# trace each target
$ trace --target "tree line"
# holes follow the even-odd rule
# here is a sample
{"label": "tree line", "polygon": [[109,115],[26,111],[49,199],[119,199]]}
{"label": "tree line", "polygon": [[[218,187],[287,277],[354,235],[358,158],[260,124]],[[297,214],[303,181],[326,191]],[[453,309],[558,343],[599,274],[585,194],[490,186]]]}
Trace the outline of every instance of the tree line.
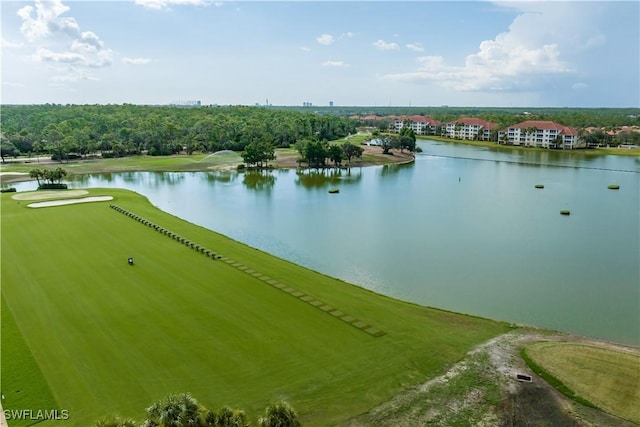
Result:
{"label": "tree line", "polygon": [[275,147],[288,147],[304,137],[322,141],[338,139],[356,132],[355,122],[345,117],[243,106],[187,108],[127,105],[48,105],[2,106],[1,159],[9,156],[46,154],[60,160],[86,156],[100,152],[103,157],[119,157],[144,153],[151,155],[167,155],[183,152],[213,152],[224,150],[242,151],[252,142],[268,143]]}
{"label": "tree line", "polygon": [[[252,424],[244,411],[237,409],[232,409],[226,406],[217,411],[207,409],[188,393],[170,394],[165,398],[155,402],[146,409],[146,417],[141,424],[137,424],[135,420],[112,415],[104,417],[95,423],[95,427],[134,427],[138,425],[144,427],[251,427]],[[301,423],[295,410],[287,402],[281,401],[269,405],[265,410],[264,415],[258,418],[257,427],[300,427]]]}

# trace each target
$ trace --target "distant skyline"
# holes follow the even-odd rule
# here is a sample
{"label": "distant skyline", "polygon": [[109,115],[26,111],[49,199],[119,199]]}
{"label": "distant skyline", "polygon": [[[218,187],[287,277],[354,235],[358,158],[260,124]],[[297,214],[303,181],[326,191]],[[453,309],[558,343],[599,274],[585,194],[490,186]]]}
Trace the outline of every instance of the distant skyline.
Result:
{"label": "distant skyline", "polygon": [[640,107],[640,1],[539,2],[431,1],[384,2],[380,1],[250,1],[169,0],[71,1],[64,0],[0,1],[2,30],[1,100],[2,104],[166,104],[192,100],[221,105],[302,105],[306,101],[318,106],[422,106],[535,107]]}

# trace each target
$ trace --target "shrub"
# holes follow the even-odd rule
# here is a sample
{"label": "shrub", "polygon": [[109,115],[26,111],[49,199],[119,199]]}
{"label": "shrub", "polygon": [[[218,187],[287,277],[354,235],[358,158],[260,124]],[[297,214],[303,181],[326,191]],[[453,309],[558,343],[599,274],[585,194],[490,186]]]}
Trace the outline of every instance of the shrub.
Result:
{"label": "shrub", "polygon": [[16,192],[16,188],[12,187],[8,187],[10,188],[4,188],[0,189],[0,192],[4,193],[11,192]]}
{"label": "shrub", "polygon": [[61,189],[66,189],[68,188],[67,184],[59,183],[43,183],[37,188],[42,190]]}

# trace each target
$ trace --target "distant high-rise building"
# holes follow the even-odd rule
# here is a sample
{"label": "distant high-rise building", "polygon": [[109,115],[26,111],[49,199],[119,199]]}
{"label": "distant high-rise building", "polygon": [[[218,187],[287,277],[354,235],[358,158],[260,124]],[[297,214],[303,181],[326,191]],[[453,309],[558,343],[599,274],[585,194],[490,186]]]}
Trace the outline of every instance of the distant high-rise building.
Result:
{"label": "distant high-rise building", "polygon": [[171,106],[178,107],[201,107],[201,101],[199,100],[178,100],[180,101],[175,101],[170,103],[169,105]]}
{"label": "distant high-rise building", "polygon": [[333,107],[334,106],[334,102],[332,101],[330,101],[329,104],[330,107]]}

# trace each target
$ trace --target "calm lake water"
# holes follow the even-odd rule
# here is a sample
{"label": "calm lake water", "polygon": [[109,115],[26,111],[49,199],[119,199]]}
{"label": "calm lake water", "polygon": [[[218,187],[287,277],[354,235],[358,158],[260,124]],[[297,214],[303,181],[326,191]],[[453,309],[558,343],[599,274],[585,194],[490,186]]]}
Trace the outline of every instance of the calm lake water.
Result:
{"label": "calm lake water", "polygon": [[[287,170],[262,173],[128,173],[84,176],[71,183],[71,187],[123,187],[142,193],[161,209],[278,256],[381,293],[420,304],[507,321],[540,326],[640,346],[640,159],[614,156],[586,157],[556,152],[515,152],[423,141],[418,143],[423,150],[414,164],[319,172]],[[620,190],[608,190],[608,184],[620,184]],[[571,216],[560,216],[561,209],[570,209]],[[339,188],[340,194],[328,194],[331,188]],[[535,189],[534,184],[544,184],[544,189]]]}

